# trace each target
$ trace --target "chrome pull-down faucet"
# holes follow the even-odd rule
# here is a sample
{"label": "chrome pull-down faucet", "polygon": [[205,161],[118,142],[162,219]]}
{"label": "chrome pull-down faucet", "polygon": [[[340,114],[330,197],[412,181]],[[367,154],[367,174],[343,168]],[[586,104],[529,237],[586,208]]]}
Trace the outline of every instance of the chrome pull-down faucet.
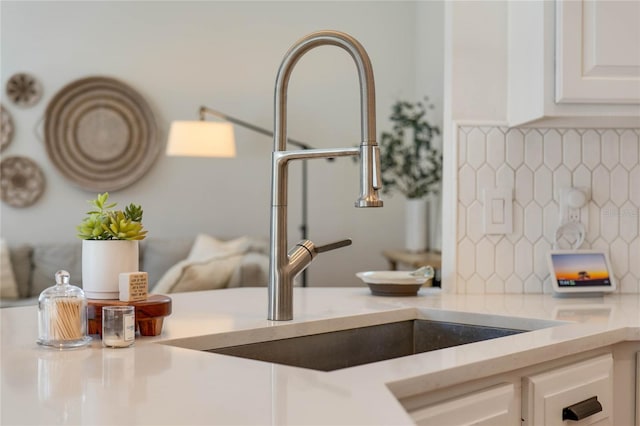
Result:
{"label": "chrome pull-down faucet", "polygon": [[[291,320],[293,316],[293,283],[295,276],[304,270],[318,253],[351,244],[350,239],[318,248],[309,240],[302,241],[287,252],[287,200],[288,162],[292,160],[320,158],[333,158],[343,156],[360,156],[360,195],[355,203],[355,207],[382,207],[383,203],[378,196],[378,191],[381,187],[379,150],[376,140],[375,111],[375,93],[373,72],[370,60],[365,50],[359,42],[347,34],[334,31],[321,31],[307,35],[292,46],[286,54],[278,71],[275,88],[275,98],[274,149],[272,155],[271,188],[270,267],[268,290],[268,320]],[[359,148],[313,149],[309,150],[286,150],[287,87],[291,73],[298,60],[308,51],[322,45],[333,45],[345,49],[355,61],[358,73],[360,86],[361,120],[361,142]]]}

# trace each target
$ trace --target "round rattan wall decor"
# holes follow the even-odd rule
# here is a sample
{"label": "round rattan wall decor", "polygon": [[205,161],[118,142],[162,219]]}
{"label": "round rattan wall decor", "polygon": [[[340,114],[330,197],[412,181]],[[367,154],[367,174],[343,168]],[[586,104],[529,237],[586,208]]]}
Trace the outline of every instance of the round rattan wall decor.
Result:
{"label": "round rattan wall decor", "polygon": [[152,111],[142,96],[129,86],[115,79],[103,77],[88,77],[73,82],[62,88],[48,104],[45,115],[45,144],[48,156],[61,174],[81,188],[92,191],[111,191],[123,188],[135,182],[147,172],[155,160],[160,150],[157,127]]}
{"label": "round rattan wall decor", "polygon": [[11,143],[13,136],[14,130],[14,126],[12,118],[9,112],[0,104],[0,151],[2,151]]}
{"label": "round rattan wall decor", "polygon": [[31,205],[36,202],[43,192],[45,187],[45,180],[41,169],[34,161],[26,157],[18,156],[5,157],[0,163],[0,196],[3,201],[12,206],[17,207],[26,207]]}
{"label": "round rattan wall decor", "polygon": [[42,87],[36,78],[29,74],[25,73],[18,73],[12,76],[11,76],[6,85],[6,93],[9,99],[15,104],[22,107],[29,107],[38,102],[42,95]]}

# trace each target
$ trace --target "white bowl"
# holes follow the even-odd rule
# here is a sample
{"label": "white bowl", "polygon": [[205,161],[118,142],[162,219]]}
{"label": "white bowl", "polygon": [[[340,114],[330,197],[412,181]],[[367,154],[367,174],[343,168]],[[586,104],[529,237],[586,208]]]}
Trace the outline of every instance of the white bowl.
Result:
{"label": "white bowl", "polygon": [[410,271],[369,271],[356,273],[356,275],[368,285],[373,295],[378,296],[416,296],[420,288],[431,279],[431,277],[419,276],[413,276]]}
{"label": "white bowl", "polygon": [[370,271],[366,272],[359,272],[355,275],[369,285],[371,283],[376,284],[423,284],[429,281],[430,277],[420,276],[415,276],[411,275],[411,271]]}

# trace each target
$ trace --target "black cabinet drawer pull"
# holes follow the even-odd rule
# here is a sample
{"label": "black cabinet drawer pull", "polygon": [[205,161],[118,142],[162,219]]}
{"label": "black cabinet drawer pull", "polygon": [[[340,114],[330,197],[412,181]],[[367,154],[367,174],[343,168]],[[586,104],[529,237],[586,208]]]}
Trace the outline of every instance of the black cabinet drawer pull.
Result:
{"label": "black cabinet drawer pull", "polygon": [[602,407],[601,403],[597,399],[597,395],[586,400],[577,403],[567,407],[563,408],[562,415],[562,420],[571,420],[576,421],[584,419],[592,415],[602,411]]}

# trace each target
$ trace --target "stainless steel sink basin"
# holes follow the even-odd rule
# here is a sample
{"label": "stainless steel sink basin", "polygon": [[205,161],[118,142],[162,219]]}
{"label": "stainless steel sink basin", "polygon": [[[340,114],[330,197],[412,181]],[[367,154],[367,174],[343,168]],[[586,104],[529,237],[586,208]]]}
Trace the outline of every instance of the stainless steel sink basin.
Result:
{"label": "stainless steel sink basin", "polygon": [[418,319],[402,321],[296,337],[210,349],[205,351],[221,354],[323,371],[330,371],[466,344],[497,338],[528,331],[524,330]]}

